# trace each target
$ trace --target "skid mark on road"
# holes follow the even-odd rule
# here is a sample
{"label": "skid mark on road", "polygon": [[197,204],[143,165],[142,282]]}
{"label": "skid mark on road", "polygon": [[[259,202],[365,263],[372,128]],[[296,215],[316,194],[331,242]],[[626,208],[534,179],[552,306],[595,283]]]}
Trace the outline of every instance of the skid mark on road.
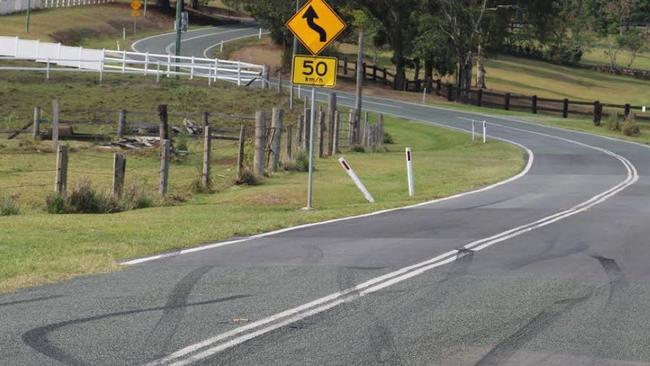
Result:
{"label": "skid mark on road", "polygon": [[[74,366],[83,366],[88,365],[80,359],[63,349],[53,344],[48,338],[49,334],[65,327],[77,325],[89,322],[98,321],[123,316],[133,315],[155,311],[165,311],[167,306],[125,311],[124,311],[60,322],[32,329],[23,334],[22,338],[23,342],[38,352],[65,365]],[[192,303],[179,306],[186,307],[210,305],[250,297],[250,295],[235,295],[231,296],[207,301]]]}
{"label": "skid mark on road", "polygon": [[147,341],[146,349],[156,350],[156,359],[168,351],[168,347],[180,324],[184,317],[187,307],[187,301],[192,291],[201,278],[214,268],[213,266],[203,266],[194,270],[184,277],[179,282],[170,293],[163,314],[152,331]]}
{"label": "skid mark on road", "polygon": [[47,296],[34,298],[30,299],[20,300],[2,303],[0,303],[0,307],[15,305],[41,301],[50,300],[63,297],[65,295],[53,295],[51,296]]}
{"label": "skid mark on road", "polygon": [[584,296],[559,300],[555,302],[541,312],[511,335],[502,341],[493,348],[474,365],[477,366],[500,366],[505,364],[516,352],[537,335],[541,333],[556,321],[562,315],[568,312],[591,298],[593,293],[590,293]]}
{"label": "skid mark on road", "polygon": [[524,257],[510,262],[506,267],[509,270],[514,271],[519,270],[529,265],[545,261],[554,260],[585,252],[589,249],[589,246],[583,242],[566,247],[563,246],[558,252],[556,249],[557,240],[544,242],[544,246],[539,253],[529,253]]}

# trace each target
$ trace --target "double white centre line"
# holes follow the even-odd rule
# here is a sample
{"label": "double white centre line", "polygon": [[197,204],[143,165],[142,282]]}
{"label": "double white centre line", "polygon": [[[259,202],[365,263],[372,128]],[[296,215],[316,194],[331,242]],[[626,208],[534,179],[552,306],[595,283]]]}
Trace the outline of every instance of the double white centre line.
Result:
{"label": "double white centre line", "polygon": [[[507,126],[497,125],[501,127],[521,131],[564,141],[598,151],[619,160],[625,167],[627,171],[627,178],[615,186],[571,208],[543,218],[534,222],[505,231],[496,235],[469,243],[459,250],[453,250],[430,259],[375,278],[345,290],[337,292],[305,304],[276,314],[241,327],[218,335],[195,344],[188,346],[161,359],[148,363],[147,366],[162,365],[171,365],[178,366],[187,365],[213,356],[218,353],[275,330],[286,326],[311,316],[324,312],[339,305],[381,290],[422,274],[433,269],[453,262],[472,252],[477,252],[499,243],[585,211],[603,202],[638,181],[639,177],[636,168],[625,158],[608,150],[563,138],[538,132],[534,132]],[[527,149],[529,153],[528,172],[535,156]]]}

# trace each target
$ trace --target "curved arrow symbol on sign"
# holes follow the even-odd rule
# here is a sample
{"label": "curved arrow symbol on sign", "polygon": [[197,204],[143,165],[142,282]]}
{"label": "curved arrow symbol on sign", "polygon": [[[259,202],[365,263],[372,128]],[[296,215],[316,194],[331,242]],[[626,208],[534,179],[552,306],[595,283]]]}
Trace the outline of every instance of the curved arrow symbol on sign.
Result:
{"label": "curved arrow symbol on sign", "polygon": [[320,42],[327,42],[327,34],[325,30],[320,25],[316,24],[314,20],[320,18],[311,5],[307,10],[303,16],[304,19],[307,19],[307,23],[310,28],[319,33],[320,37]]}

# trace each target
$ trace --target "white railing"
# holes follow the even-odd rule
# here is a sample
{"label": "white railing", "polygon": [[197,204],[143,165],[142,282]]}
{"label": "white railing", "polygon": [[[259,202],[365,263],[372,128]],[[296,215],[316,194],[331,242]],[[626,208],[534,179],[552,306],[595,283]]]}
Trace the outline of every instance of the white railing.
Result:
{"label": "white railing", "polygon": [[116,0],[0,0],[0,15],[26,11],[29,5],[33,9],[62,8],[67,7],[84,6],[101,4],[112,3]]}
{"label": "white railing", "polygon": [[79,71],[100,73],[100,81],[105,73],[139,74],[145,76],[155,76],[158,80],[162,77],[183,76],[193,79],[198,78],[206,78],[209,84],[217,80],[233,82],[239,85],[250,85],[254,83],[263,86],[268,85],[268,76],[265,66],[242,62],[213,59],[146,53],[119,51],[86,49],[82,47],[73,47],[31,40],[23,40],[16,37],[0,37],[0,61],[34,61],[41,64],[40,66],[6,65],[0,65],[0,70],[41,71],[49,78],[52,72]]}

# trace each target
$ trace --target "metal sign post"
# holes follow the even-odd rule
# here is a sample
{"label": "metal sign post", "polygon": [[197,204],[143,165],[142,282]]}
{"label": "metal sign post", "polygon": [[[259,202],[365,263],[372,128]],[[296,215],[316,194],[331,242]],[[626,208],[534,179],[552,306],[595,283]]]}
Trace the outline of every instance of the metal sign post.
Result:
{"label": "metal sign post", "polygon": [[309,210],[313,208],[313,175],[314,153],[314,135],[316,115],[316,86],[323,87],[335,87],[339,60],[332,58],[316,57],[341,34],[347,25],[325,0],[308,0],[301,9],[300,7],[287,23],[288,28],[313,56],[299,56],[294,54],[292,62],[292,83],[291,87],[293,93],[293,85],[312,85],[309,142],[309,158],[307,204],[305,209]]}
{"label": "metal sign post", "polygon": [[312,87],[311,100],[310,128],[309,141],[309,157],[308,180],[308,193],[306,210],[311,210],[313,207],[313,170],[314,148],[314,135],[316,112],[316,91],[315,87]]}

